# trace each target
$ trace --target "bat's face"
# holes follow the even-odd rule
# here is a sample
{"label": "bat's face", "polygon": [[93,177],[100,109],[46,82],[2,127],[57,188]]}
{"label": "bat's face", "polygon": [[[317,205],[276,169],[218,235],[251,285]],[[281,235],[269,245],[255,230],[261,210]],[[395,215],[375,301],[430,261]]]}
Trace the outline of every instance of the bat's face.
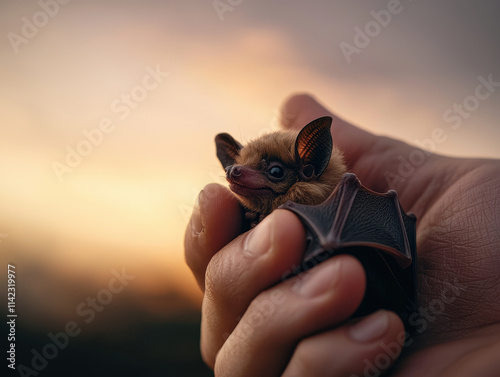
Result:
{"label": "bat's face", "polygon": [[255,140],[239,150],[233,161],[230,165],[225,166],[226,178],[230,184],[230,188],[237,196],[244,206],[254,211],[259,212],[269,205],[275,198],[287,193],[293,184],[298,182],[299,166],[292,156],[295,138],[293,134],[279,133],[266,135]]}
{"label": "bat's face", "polygon": [[331,117],[323,117],[308,124],[300,133],[288,132],[277,132],[265,135],[250,142],[244,147],[228,134],[218,134],[216,137],[217,155],[225,170],[227,179],[233,192],[244,206],[252,211],[266,215],[287,199],[293,201],[289,194],[299,186],[308,183],[313,186],[327,167],[332,153],[333,145],[330,132]]}

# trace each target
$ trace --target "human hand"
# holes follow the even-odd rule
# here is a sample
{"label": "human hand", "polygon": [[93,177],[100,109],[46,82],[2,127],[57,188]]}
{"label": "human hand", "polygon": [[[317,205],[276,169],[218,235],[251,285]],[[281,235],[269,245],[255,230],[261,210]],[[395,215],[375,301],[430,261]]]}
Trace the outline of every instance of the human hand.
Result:
{"label": "human hand", "polygon": [[[382,193],[391,188],[397,189],[400,202],[406,211],[417,215],[418,289],[420,318],[416,324],[417,334],[407,342],[411,344],[391,375],[396,376],[500,376],[500,370],[500,274],[500,203],[498,191],[500,187],[500,160],[449,158],[424,152],[402,142],[369,134],[336,117],[331,131],[335,143],[344,153],[350,171],[354,172],[366,186]],[[309,96],[295,96],[285,103],[283,111],[286,127],[298,129],[309,120],[330,113]],[[413,161],[415,166],[408,167]]]}
{"label": "human hand", "polygon": [[[304,234],[300,223],[289,212],[277,211],[251,232],[237,238],[242,228],[238,206],[229,192],[220,186],[210,185],[205,189],[186,235],[186,258],[205,294],[202,325],[202,353],[207,363],[215,368],[217,375],[245,376],[257,374],[277,376],[285,369],[284,375],[332,376],[373,375],[388,367],[398,357],[402,326],[395,314],[383,312],[370,316],[372,340],[361,342],[352,332],[362,327],[344,323],[359,303],[364,292],[364,272],[357,261],[347,256],[336,257],[313,269],[307,278],[274,285],[292,266],[300,261]],[[348,166],[368,188],[383,192],[390,188],[396,188],[404,210],[418,215],[419,295],[421,319],[416,323],[417,335],[406,343],[413,343],[391,373],[398,376],[422,375],[435,376],[444,374],[466,376],[486,375],[486,370],[498,376],[500,368],[497,364],[500,334],[499,316],[500,206],[496,189],[500,187],[499,162],[490,160],[456,159],[426,154],[407,144],[367,133],[334,116],[332,132],[335,143],[344,153]],[[294,96],[284,104],[282,118],[285,128],[298,129],[311,120],[330,113],[309,96]],[[333,276],[329,268],[342,271],[334,287],[317,297],[302,298],[297,292],[316,276]],[[424,161],[411,173],[392,181],[405,183],[396,187],[388,187],[387,173],[397,173],[402,159],[423,155]],[[244,246],[249,234],[271,227],[271,236],[264,230],[250,238],[270,241],[263,255],[250,257]]]}

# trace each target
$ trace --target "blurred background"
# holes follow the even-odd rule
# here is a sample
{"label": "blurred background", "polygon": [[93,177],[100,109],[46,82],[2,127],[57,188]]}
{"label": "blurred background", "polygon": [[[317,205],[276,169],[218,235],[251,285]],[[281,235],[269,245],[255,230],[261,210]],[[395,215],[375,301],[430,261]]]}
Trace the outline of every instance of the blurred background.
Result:
{"label": "blurred background", "polygon": [[[224,183],[223,171],[216,158],[213,138],[217,132],[228,132],[243,142],[278,127],[278,107],[293,92],[310,92],[339,115],[375,133],[387,135],[427,147],[438,127],[441,136],[434,152],[457,156],[500,158],[500,86],[490,82],[500,82],[500,3],[496,1],[337,1],[181,1],[9,0],[0,2],[0,239],[1,281],[7,293],[7,263],[16,265],[16,366],[23,365],[42,376],[211,376],[211,372],[203,365],[198,350],[201,295],[183,260],[183,235],[197,194],[208,182]],[[79,334],[64,341],[68,324],[77,328]],[[4,355],[8,345],[6,329],[0,337]],[[7,302],[3,293],[2,312],[7,314]],[[31,375],[18,370],[12,375]]]}

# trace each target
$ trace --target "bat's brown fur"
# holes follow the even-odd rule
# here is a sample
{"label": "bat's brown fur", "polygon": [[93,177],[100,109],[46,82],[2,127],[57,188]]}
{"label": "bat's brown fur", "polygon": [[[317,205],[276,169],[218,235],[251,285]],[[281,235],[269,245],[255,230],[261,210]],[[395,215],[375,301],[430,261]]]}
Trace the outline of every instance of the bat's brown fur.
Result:
{"label": "bat's brown fur", "polygon": [[260,214],[261,219],[289,200],[297,203],[313,205],[323,203],[340,181],[343,174],[347,172],[341,152],[334,147],[328,166],[319,177],[306,181],[298,180],[298,168],[295,156],[295,142],[298,132],[288,131],[277,131],[260,137],[250,142],[240,150],[240,154],[236,158],[235,163],[258,170],[263,160],[281,162],[293,172],[285,181],[277,183],[269,182],[269,186],[273,189],[275,195],[265,195],[248,198],[240,195],[236,195],[242,204],[251,211]]}

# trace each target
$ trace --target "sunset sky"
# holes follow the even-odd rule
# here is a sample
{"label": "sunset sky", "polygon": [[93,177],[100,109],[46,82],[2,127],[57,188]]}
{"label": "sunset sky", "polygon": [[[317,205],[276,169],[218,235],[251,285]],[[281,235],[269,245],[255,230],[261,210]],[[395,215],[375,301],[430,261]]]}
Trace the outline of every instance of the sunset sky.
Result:
{"label": "sunset sky", "polygon": [[[393,10],[394,1],[259,1],[223,2],[227,8],[216,8],[213,1],[72,1],[62,5],[53,0],[39,1],[3,1],[0,6],[0,118],[0,210],[1,258],[38,271],[40,276],[68,282],[66,287],[58,286],[56,293],[69,299],[54,300],[46,315],[61,315],[60,307],[72,307],[84,298],[75,287],[84,282],[97,287],[110,276],[110,270],[125,267],[136,277],[130,289],[140,295],[153,295],[175,290],[199,303],[200,296],[183,259],[183,234],[197,193],[209,182],[224,183],[222,168],[216,158],[213,137],[219,132],[228,132],[243,142],[277,126],[277,108],[290,93],[306,91],[313,94],[339,115],[371,131],[412,142],[429,138],[436,127],[443,128],[448,140],[438,145],[435,152],[452,155],[500,158],[500,86],[494,87],[456,128],[442,116],[475,93],[482,79],[500,82],[500,7],[496,1],[403,1]],[[43,295],[54,291],[54,285],[39,286],[28,273],[24,284]],[[363,48],[356,47],[357,33],[367,29],[373,35]],[[89,146],[85,134],[99,135],[97,146]],[[344,47],[348,44],[359,50],[346,58]],[[85,156],[73,156],[78,147]],[[50,12],[39,4],[50,4]],[[475,106],[474,98],[464,105]]]}

